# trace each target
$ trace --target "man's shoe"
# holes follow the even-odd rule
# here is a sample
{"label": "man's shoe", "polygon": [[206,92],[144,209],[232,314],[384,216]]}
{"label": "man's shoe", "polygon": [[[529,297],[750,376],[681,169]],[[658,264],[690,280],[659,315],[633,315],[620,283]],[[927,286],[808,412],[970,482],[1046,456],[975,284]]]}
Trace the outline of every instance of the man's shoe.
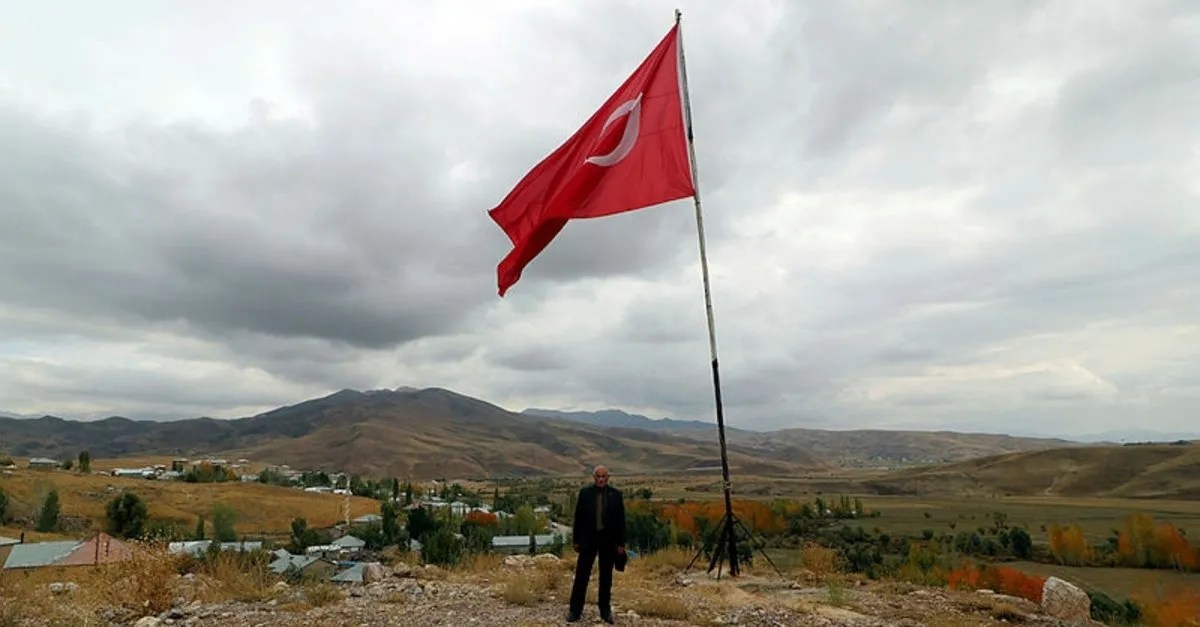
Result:
{"label": "man's shoe", "polygon": [[567,615],[566,620],[568,623],[572,623],[577,622],[581,619],[581,615],[579,613],[571,612]]}
{"label": "man's shoe", "polygon": [[601,613],[601,620],[608,624],[615,624],[614,620],[611,613]]}

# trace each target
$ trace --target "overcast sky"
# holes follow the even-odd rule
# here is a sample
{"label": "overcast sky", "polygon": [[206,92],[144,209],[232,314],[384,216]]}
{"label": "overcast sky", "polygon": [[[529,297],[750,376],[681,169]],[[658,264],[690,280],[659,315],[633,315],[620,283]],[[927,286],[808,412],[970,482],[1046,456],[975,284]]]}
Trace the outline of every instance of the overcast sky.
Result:
{"label": "overcast sky", "polygon": [[1182,431],[1195,422],[1200,390],[1200,3],[1143,1],[826,2],[770,1],[471,2],[161,1],[70,2],[2,0],[0,9],[0,409],[16,413],[130,417],[241,416],[345,388],[446,387],[512,408],[619,409],[712,421],[711,387],[694,218],[688,199],[617,217],[570,224],[503,300],[496,296],[495,268],[510,244],[486,214],[530,167],[574,132],[670,29],[676,4],[682,8],[728,420],[739,426],[942,428],[1072,435],[1132,427]]}

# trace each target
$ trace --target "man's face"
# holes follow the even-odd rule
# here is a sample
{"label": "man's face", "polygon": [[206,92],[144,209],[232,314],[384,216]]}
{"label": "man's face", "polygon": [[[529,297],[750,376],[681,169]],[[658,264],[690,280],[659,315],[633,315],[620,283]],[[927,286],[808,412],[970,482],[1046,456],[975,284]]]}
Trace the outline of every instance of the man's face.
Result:
{"label": "man's face", "polygon": [[601,467],[594,470],[593,476],[596,486],[602,488],[606,487],[609,479],[609,471],[605,468]]}

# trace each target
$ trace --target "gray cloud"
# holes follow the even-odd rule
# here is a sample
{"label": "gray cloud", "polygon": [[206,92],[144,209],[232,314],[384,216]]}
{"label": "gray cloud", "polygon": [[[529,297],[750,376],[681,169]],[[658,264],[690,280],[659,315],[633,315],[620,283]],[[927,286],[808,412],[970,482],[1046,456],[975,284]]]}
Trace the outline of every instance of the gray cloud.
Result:
{"label": "gray cloud", "polygon": [[[620,2],[593,13],[570,7],[348,6],[334,13],[318,3],[224,7],[84,9],[89,38],[45,8],[20,5],[0,28],[0,57],[19,60],[0,70],[0,377],[0,408],[20,413],[236,416],[344,387],[445,386],[511,406],[623,407],[656,415],[712,419],[712,394],[691,202],[569,225],[504,300],[496,299],[494,269],[509,244],[485,214],[529,168],[568,136],[667,30],[673,5]],[[1087,3],[797,3],[764,1],[733,7],[705,1],[682,6],[728,416],[741,426],[902,426],[1074,433],[1138,426],[1185,429],[1200,369],[1200,227],[1195,180],[1200,112],[1200,9],[1187,2]]]}

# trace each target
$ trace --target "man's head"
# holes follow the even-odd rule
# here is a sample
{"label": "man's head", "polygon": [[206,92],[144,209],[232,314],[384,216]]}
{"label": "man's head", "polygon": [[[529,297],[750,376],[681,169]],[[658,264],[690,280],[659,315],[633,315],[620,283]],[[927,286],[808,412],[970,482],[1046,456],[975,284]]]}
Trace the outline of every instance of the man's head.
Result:
{"label": "man's head", "polygon": [[602,488],[606,487],[609,479],[609,471],[604,465],[595,466],[593,473],[593,478],[596,486]]}

